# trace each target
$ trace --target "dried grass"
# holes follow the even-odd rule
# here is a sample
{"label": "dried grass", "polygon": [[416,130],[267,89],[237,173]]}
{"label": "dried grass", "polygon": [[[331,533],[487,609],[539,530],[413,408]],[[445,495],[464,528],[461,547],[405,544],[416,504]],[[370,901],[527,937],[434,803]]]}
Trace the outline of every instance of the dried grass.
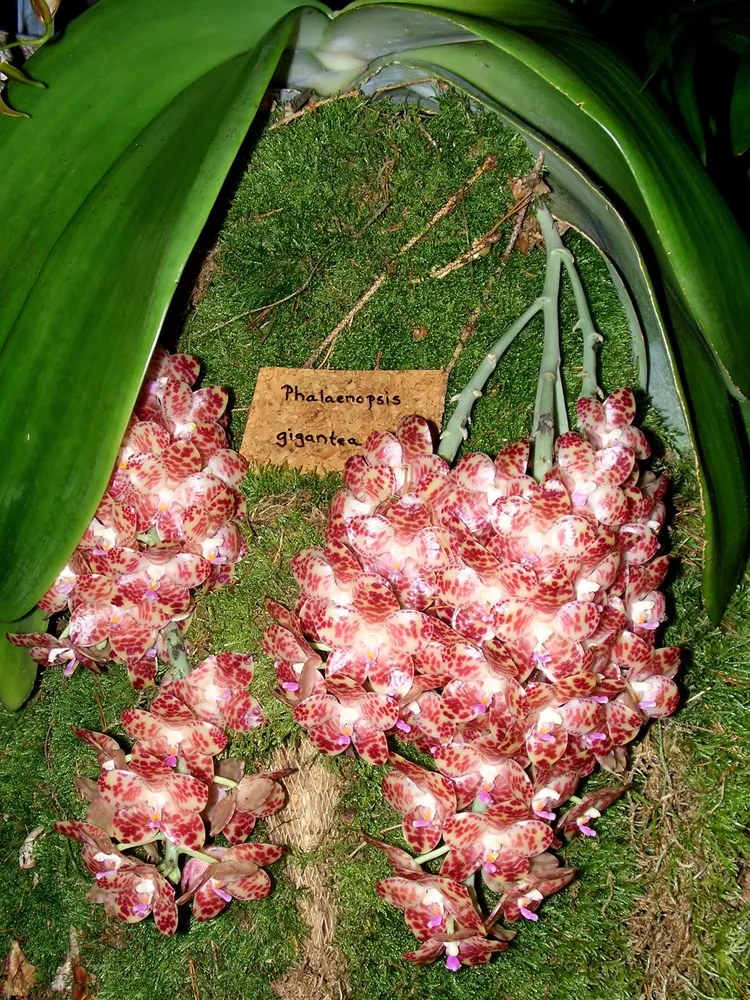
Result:
{"label": "dried grass", "polygon": [[645,739],[634,750],[632,772],[645,780],[641,798],[634,803],[631,815],[631,844],[638,861],[645,893],[628,918],[634,957],[645,959],[646,993],[654,1000],[682,996],[694,996],[690,983],[699,971],[699,960],[692,922],[694,893],[705,868],[697,851],[685,843],[679,834],[690,829],[703,808],[705,799],[686,783],[684,776],[689,763],[670,728],[651,727]]}
{"label": "dried grass", "polygon": [[[289,878],[300,891],[297,908],[309,932],[301,947],[303,962],[272,983],[271,988],[283,1000],[339,1000],[347,994],[344,978],[344,963],[334,943],[336,920],[336,899],[324,865],[313,863],[302,866],[289,862],[286,867]],[[274,756],[270,765],[275,769],[298,768],[285,782],[288,793],[288,805],[283,811],[266,821],[270,840],[288,845],[306,854],[331,842],[336,835],[337,821],[336,805],[345,785],[341,780],[315,760],[314,750],[305,742],[296,748],[281,747]]]}

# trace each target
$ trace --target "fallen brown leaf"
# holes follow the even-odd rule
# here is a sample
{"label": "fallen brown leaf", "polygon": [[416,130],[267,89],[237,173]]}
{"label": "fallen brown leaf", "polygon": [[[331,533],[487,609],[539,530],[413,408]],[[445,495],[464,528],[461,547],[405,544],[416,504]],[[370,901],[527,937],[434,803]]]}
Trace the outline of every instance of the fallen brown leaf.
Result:
{"label": "fallen brown leaf", "polygon": [[6,977],[3,983],[3,996],[10,998],[20,998],[28,996],[35,983],[36,977],[36,968],[28,962],[17,940],[13,939],[6,965]]}

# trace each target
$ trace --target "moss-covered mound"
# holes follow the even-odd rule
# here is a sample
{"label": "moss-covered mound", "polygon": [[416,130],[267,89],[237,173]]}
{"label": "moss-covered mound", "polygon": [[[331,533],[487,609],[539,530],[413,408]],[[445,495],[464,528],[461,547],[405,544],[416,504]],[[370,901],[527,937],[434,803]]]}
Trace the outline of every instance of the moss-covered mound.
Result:
{"label": "moss-covered mound", "polygon": [[[256,689],[270,722],[261,731],[235,738],[229,750],[261,768],[293,756],[300,767],[289,815],[255,834],[294,844],[289,861],[275,865],[275,892],[261,903],[235,904],[217,920],[162,939],[150,921],[127,929],[108,920],[84,900],[89,881],[74,846],[50,831],[54,820],[83,814],[72,779],[94,774],[91,759],[69,729],[74,724],[119,734],[118,712],[138,701],[119,666],[96,678],[80,670],[69,680],[50,668],[28,706],[15,716],[0,715],[0,940],[5,951],[16,937],[46,989],[68,950],[70,925],[78,930],[82,963],[100,1000],[309,998],[464,1000],[478,996],[534,1000],[588,996],[627,1000],[642,996],[746,997],[748,932],[743,865],[750,858],[749,815],[750,594],[742,589],[731,606],[724,630],[711,631],[699,603],[700,522],[692,477],[678,463],[666,444],[663,459],[675,473],[671,625],[664,639],[690,649],[684,672],[685,704],[674,720],[653,727],[633,752],[633,790],[606,813],[595,842],[581,838],[566,849],[566,861],[582,869],[580,881],[544,904],[539,924],[522,927],[510,950],[488,967],[451,976],[441,967],[414,970],[399,957],[414,944],[398,913],[379,900],[373,888],[388,866],[372,848],[358,849],[360,830],[377,836],[398,822],[378,791],[381,774],[353,759],[322,760],[302,743],[288,712],[269,697],[272,665],[260,652],[265,594],[287,603],[295,592],[289,566],[295,551],[320,541],[327,504],[341,481],[276,468],[252,472],[246,483],[249,551],[235,587],[203,600],[190,631],[191,658],[229,648],[257,655]],[[239,174],[219,232],[207,236],[192,296],[179,320],[179,347],[204,361],[203,384],[227,384],[234,392],[231,429],[238,444],[260,366],[302,365],[384,270],[389,275],[322,362],[333,368],[450,368],[448,399],[463,386],[491,344],[541,290],[544,260],[529,231],[513,246],[518,214],[501,223],[485,254],[441,277],[438,270],[457,259],[506,215],[514,202],[512,184],[534,166],[523,141],[491,116],[473,113],[462,100],[448,94],[438,115],[346,95],[286,122],[273,115]],[[538,320],[512,346],[476,411],[469,445],[493,453],[530,430],[542,338]],[[570,231],[565,237],[578,262],[598,327],[605,335],[601,380],[606,390],[634,382],[627,322],[600,256],[585,240]],[[567,396],[574,401],[581,357],[572,298],[566,287],[562,306]],[[487,169],[412,251],[398,251],[490,159]],[[31,827],[47,831],[36,843],[36,868],[18,871],[18,849]]]}

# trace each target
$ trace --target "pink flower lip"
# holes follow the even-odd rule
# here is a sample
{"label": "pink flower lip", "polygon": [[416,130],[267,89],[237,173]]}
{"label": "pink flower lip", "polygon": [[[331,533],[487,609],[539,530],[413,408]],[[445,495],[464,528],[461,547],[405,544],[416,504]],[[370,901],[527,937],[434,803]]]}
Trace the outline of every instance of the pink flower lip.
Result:
{"label": "pink flower lip", "polygon": [[220,898],[226,902],[230,902],[233,897],[223,889],[213,885],[212,888],[214,893]]}
{"label": "pink flower lip", "polygon": [[535,922],[539,919],[538,915],[524,906],[520,906],[519,910],[522,916],[528,920]]}
{"label": "pink flower lip", "polygon": [[498,870],[496,865],[491,862],[484,862],[484,869],[491,874],[495,874]]}
{"label": "pink flower lip", "polygon": [[175,767],[177,762],[177,758],[175,754],[170,754],[162,760],[167,766],[171,767]]}
{"label": "pink flower lip", "polygon": [[607,704],[609,701],[609,697],[602,695],[592,695],[591,700],[599,704]]}
{"label": "pink flower lip", "polygon": [[597,836],[596,831],[592,828],[584,824],[579,824],[579,829],[582,834],[586,836],[593,837]]}
{"label": "pink flower lip", "polygon": [[607,739],[607,734],[600,732],[593,732],[588,734],[588,739],[591,741],[603,741]]}
{"label": "pink flower lip", "polygon": [[336,739],[336,744],[342,746],[347,746],[351,744],[351,738],[348,736],[343,734]]}
{"label": "pink flower lip", "polygon": [[430,929],[434,929],[440,926],[442,921],[442,917],[436,914],[428,921],[427,926]]}
{"label": "pink flower lip", "polygon": [[646,700],[638,702],[638,708],[644,711],[656,708],[656,701],[644,701]]}
{"label": "pink flower lip", "polygon": [[535,815],[549,821],[554,821],[556,817],[554,812],[541,810],[534,810]]}
{"label": "pink flower lip", "polygon": [[457,956],[449,955],[446,959],[446,967],[449,971],[454,972],[458,971],[461,967],[461,964]]}
{"label": "pink flower lip", "polygon": [[432,821],[429,819],[416,819],[412,821],[412,826],[416,828],[421,828],[430,826]]}
{"label": "pink flower lip", "polygon": [[402,731],[407,733],[411,731],[412,727],[400,718],[396,724],[396,728]]}
{"label": "pink flower lip", "polygon": [[282,683],[282,689],[289,691],[294,692],[298,691],[300,687],[297,683],[289,681]]}
{"label": "pink flower lip", "polygon": [[486,804],[492,803],[492,797],[488,791],[481,791],[478,797],[479,802]]}
{"label": "pink flower lip", "polygon": [[549,733],[538,733],[538,738],[542,741],[548,743],[552,743],[556,741],[555,736]]}
{"label": "pink flower lip", "polygon": [[487,705],[479,703],[472,706],[472,710],[477,714],[481,715],[486,714],[487,710]]}

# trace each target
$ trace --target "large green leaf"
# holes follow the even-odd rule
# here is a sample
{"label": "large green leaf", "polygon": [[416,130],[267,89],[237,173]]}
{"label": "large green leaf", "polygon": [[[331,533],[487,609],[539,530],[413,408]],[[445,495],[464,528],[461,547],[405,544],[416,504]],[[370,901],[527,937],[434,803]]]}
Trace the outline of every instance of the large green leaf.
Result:
{"label": "large green leaf", "polygon": [[0,621],[0,705],[8,711],[16,711],[30,695],[36,679],[38,668],[36,662],[32,660],[27,649],[13,645],[6,639],[6,633],[28,633],[46,630],[45,614],[38,608],[34,608],[27,616],[15,621]]}
{"label": "large green leaf", "polygon": [[[468,43],[401,53],[404,61],[412,57],[445,69],[480,89],[565,149],[624,202],[642,226],[663,271],[684,303],[692,324],[709,346],[732,394],[750,398],[750,354],[740,317],[750,317],[750,249],[735,220],[699,163],[657,105],[640,91],[638,78],[619,58],[581,29],[550,30],[547,25],[522,32],[508,27],[510,6],[516,21],[528,5],[507,0],[467,4],[460,0],[443,0],[442,6],[458,11],[449,17],[487,41],[487,46]],[[502,24],[466,15],[468,8],[481,7]]]}
{"label": "large green leaf", "polygon": [[[59,61],[73,62],[93,40],[84,29],[70,40],[70,49],[52,49],[45,63],[51,105],[24,106],[39,118],[29,141],[33,154],[21,149],[14,133],[7,142],[13,163],[25,166],[28,184],[17,179],[3,191],[31,191],[26,209],[36,215],[28,253],[33,263],[17,261],[7,285],[17,306],[0,355],[0,450],[5,465],[0,483],[0,617],[13,619],[28,610],[50,584],[80,538],[104,490],[151,351],[178,278],[253,117],[291,29],[290,21],[265,33],[272,23],[266,16],[258,27],[264,39],[256,48],[256,36],[250,31],[249,51],[218,63],[181,89],[136,132],[130,115],[126,136],[118,127],[118,113],[137,102],[138,74],[113,75],[107,100],[100,101],[108,123],[86,133],[87,144],[119,130],[121,152],[111,142],[108,157],[94,163],[81,151],[83,181],[74,184],[73,211],[45,173],[78,154],[67,146],[53,163],[54,143],[59,136],[58,113],[71,128],[93,86],[107,87],[101,80],[89,81],[82,97],[72,100],[69,75]],[[39,156],[40,178],[28,175],[31,156]],[[128,0],[121,4],[103,4],[105,14],[115,8],[143,8]],[[134,40],[127,54],[145,71]],[[154,79],[163,69],[154,52]],[[24,299],[18,289],[33,282]],[[186,61],[178,49],[174,62]],[[228,33],[237,38],[237,24]]]}

